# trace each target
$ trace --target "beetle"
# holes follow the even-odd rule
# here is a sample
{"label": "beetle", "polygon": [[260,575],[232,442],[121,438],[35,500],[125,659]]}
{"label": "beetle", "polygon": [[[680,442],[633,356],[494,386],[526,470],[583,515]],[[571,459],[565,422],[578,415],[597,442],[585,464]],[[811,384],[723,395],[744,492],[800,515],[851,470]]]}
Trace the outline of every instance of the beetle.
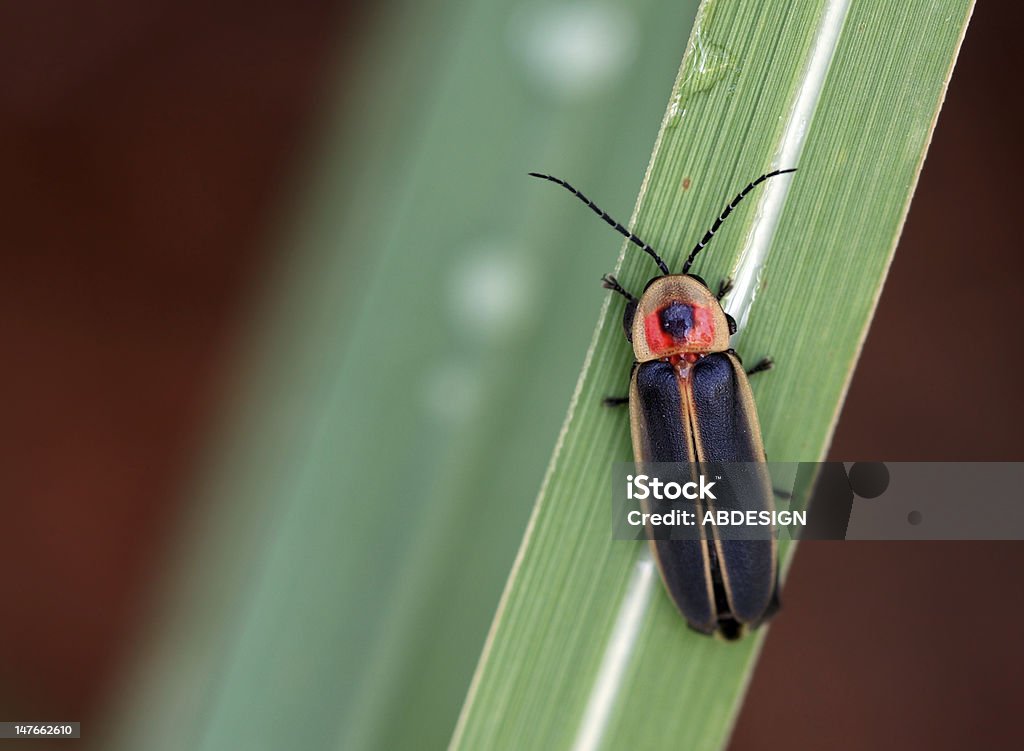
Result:
{"label": "beetle", "polygon": [[[652,463],[687,463],[736,462],[757,463],[761,470],[766,459],[757,413],[747,376],[772,368],[772,358],[766,358],[747,371],[729,343],[737,322],[723,309],[721,301],[732,285],[726,280],[714,293],[702,278],[689,272],[695,260],[739,202],[762,181],[797,170],[781,169],[760,176],[736,195],[688,255],[680,273],[674,275],[656,250],[620,224],[570,184],[551,175],[530,172],[531,176],[554,182],[571,192],[612,227],[654,259],[661,273],[650,280],[639,298],[628,291],[610,273],[602,278],[603,286],[627,299],[622,322],[626,339],[632,344],[634,359],[628,397],[604,399],[608,407],[628,403],[634,458],[639,467]],[[769,619],[779,608],[776,540],[771,527],[752,539],[723,539],[716,527],[701,527],[690,539],[661,539],[649,525],[646,535],[667,592],[692,629],[734,640]],[[766,471],[754,471],[753,481],[742,484],[743,508],[773,510],[773,492]],[[698,519],[713,503],[697,501]],[[644,502],[643,511],[658,510]]]}

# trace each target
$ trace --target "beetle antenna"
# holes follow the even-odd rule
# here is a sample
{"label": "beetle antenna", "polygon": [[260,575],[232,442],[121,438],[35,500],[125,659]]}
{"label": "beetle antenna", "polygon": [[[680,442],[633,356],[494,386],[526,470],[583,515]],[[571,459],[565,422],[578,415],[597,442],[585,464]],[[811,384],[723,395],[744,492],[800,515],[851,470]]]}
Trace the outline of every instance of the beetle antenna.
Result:
{"label": "beetle antenna", "polygon": [[627,229],[570,184],[553,176],[545,174],[530,172],[528,175],[553,182],[565,188],[582,201],[612,227],[651,256],[665,275],[669,275],[671,273],[667,265],[652,247]]}
{"label": "beetle antenna", "polygon": [[699,252],[710,242],[715,233],[732,211],[745,196],[759,184],[772,177],[797,171],[795,167],[790,169],[778,170],[765,174],[748,184],[729,204],[693,249],[687,259],[682,269],[681,274],[687,274]]}

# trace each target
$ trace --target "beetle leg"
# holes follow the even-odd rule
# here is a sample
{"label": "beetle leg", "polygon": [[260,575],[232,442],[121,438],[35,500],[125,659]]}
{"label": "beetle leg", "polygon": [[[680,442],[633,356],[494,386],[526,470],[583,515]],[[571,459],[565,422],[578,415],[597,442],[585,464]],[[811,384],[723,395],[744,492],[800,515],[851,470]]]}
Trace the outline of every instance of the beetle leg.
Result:
{"label": "beetle leg", "polygon": [[[770,357],[764,357],[755,365],[751,368],[746,370],[746,374],[748,376],[769,370],[774,367],[774,360]],[[731,348],[725,351],[727,354],[731,355],[737,359],[741,366],[743,361],[735,349]]]}
{"label": "beetle leg", "polygon": [[[615,407],[620,406],[629,402],[629,396],[623,397],[606,397],[601,401],[605,407]],[[631,367],[630,375],[631,379],[634,372],[640,363],[634,361]]]}
{"label": "beetle leg", "polygon": [[732,290],[733,286],[733,282],[731,277],[721,281],[715,298],[720,301],[726,294]]}
{"label": "beetle leg", "polygon": [[770,357],[765,357],[752,367],[745,372],[748,376],[769,370],[774,367],[774,360]]}
{"label": "beetle leg", "polygon": [[605,274],[602,278],[602,286],[624,296],[628,301],[632,302],[638,299],[622,287],[618,280],[612,274]]}

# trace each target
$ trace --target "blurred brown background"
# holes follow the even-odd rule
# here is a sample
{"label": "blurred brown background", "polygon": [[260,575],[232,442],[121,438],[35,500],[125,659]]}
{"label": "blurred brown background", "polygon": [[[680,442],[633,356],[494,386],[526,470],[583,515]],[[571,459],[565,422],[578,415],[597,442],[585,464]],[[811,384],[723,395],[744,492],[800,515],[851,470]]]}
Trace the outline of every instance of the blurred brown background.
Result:
{"label": "blurred brown background", "polygon": [[324,79],[359,22],[358,9],[334,1],[108,2],[99,3],[5,3],[0,16],[0,157],[4,247],[0,270],[3,444],[0,459],[5,537],[0,553],[0,589],[8,599],[0,619],[5,684],[20,686],[17,697],[0,697],[4,718],[91,718],[136,626],[141,623],[146,594],[180,511],[182,487],[216,403],[229,345],[243,321],[246,296],[266,255],[273,204],[283,197]]}
{"label": "blurred brown background", "polygon": [[[282,198],[312,121],[317,94],[366,16],[341,2],[109,2],[100,9],[65,3],[7,3],[0,12],[0,157],[5,246],[0,263],[3,449],[0,455],[4,544],[0,551],[0,641],[6,686],[20,686],[16,696],[0,696],[0,718],[93,719],[145,613],[146,593],[180,512],[181,489],[224,386],[226,352],[237,335],[271,244],[267,217]],[[846,460],[1022,460],[1023,355],[1017,322],[1023,266],[1018,238],[1021,104],[1011,96],[1018,66],[1009,62],[1020,10],[982,4],[975,13],[898,251],[833,443],[831,458]],[[812,544],[801,546],[733,741],[733,749],[764,748],[776,741],[799,748],[963,748],[1021,737],[1012,711],[1021,704],[1024,649],[1019,642],[1024,544]],[[971,386],[975,369],[985,369],[983,388]]]}

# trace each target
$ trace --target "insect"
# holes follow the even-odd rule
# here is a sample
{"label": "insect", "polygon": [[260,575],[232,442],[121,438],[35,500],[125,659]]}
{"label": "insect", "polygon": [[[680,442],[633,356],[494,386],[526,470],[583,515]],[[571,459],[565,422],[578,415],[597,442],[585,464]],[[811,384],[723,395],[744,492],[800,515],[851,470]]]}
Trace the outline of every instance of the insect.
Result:
{"label": "insect", "polygon": [[[702,278],[689,272],[695,260],[739,202],[760,183],[796,169],[771,171],[748,184],[728,205],[688,255],[680,273],[674,275],[658,253],[567,182],[546,174],[529,174],[564,187],[655,261],[661,273],[650,280],[639,297],[626,290],[612,274],[602,277],[603,286],[627,299],[622,323],[626,338],[633,346],[634,360],[628,397],[605,399],[608,407],[628,403],[635,463],[640,466],[652,463],[766,462],[766,457],[748,376],[772,368],[772,359],[766,358],[747,371],[728,343],[737,323],[723,308],[720,301],[732,285],[726,280],[714,293]],[[771,617],[778,608],[776,541],[770,527],[756,539],[723,539],[716,527],[703,527],[689,539],[660,539],[648,525],[647,537],[668,593],[692,629],[707,634],[718,633],[732,641]],[[744,509],[774,509],[773,491],[766,472],[755,472],[755,481],[744,485]],[[698,519],[707,507],[697,502]]]}

